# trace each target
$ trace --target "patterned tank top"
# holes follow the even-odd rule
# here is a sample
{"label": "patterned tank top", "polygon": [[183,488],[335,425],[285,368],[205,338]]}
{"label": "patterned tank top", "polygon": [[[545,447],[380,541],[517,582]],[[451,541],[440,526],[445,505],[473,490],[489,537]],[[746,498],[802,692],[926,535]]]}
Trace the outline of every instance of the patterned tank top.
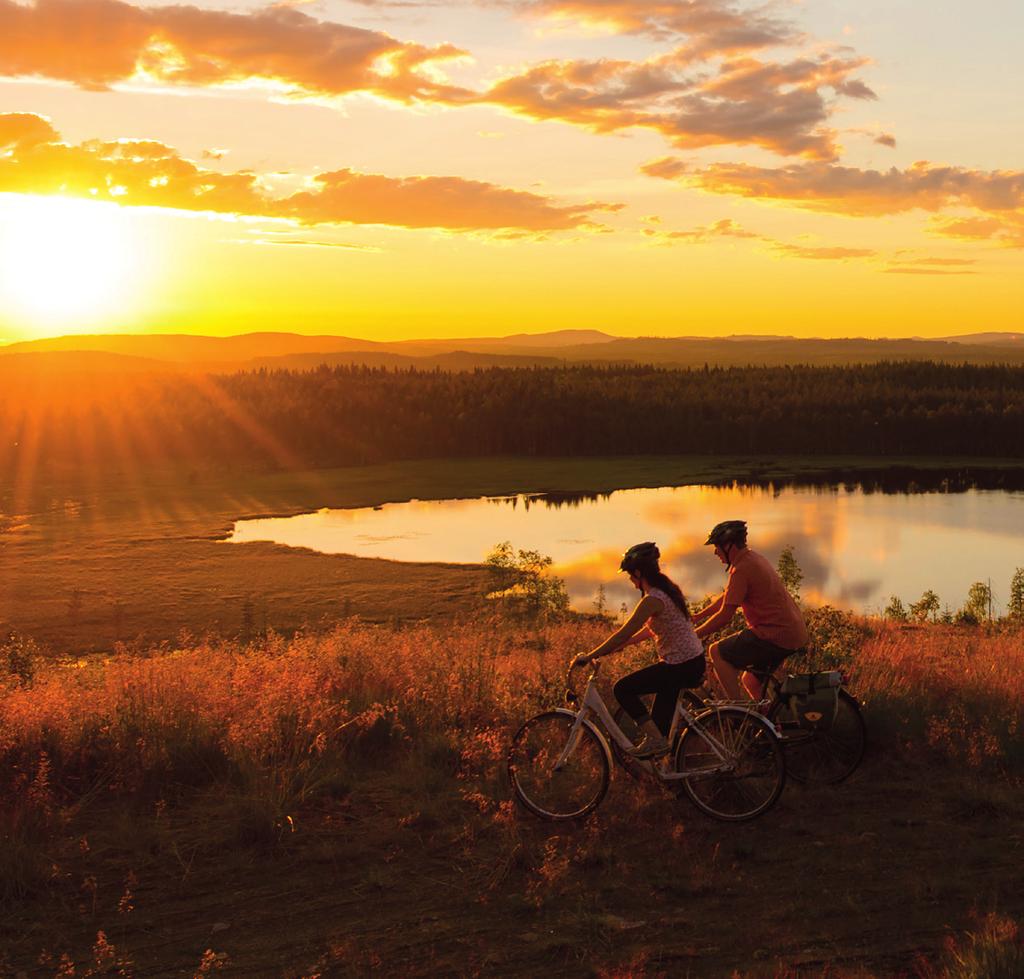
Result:
{"label": "patterned tank top", "polygon": [[696,634],[692,623],[665,592],[656,588],[649,588],[648,595],[659,599],[662,604],[662,610],[648,619],[647,626],[655,637],[657,650],[661,659],[667,663],[676,665],[704,655],[703,645]]}

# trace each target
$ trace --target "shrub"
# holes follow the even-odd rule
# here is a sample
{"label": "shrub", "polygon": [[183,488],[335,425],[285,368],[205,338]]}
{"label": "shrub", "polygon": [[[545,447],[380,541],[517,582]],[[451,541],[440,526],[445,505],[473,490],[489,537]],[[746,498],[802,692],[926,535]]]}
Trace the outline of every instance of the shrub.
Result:
{"label": "shrub", "polygon": [[563,616],[569,611],[569,600],[564,581],[549,572],[554,560],[533,550],[514,550],[510,542],[506,541],[496,545],[485,559],[486,566],[492,571],[494,589],[488,594],[488,598],[503,602],[506,606],[532,619]]}

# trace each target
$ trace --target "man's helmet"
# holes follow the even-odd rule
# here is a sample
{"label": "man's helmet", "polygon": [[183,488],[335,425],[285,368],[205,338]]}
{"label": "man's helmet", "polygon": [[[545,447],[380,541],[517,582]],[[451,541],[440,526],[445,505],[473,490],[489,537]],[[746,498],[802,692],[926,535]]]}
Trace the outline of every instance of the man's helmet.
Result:
{"label": "man's helmet", "polygon": [[741,520],[732,520],[719,523],[713,528],[704,544],[721,546],[732,544],[742,547],[746,547],[747,529],[746,522]]}
{"label": "man's helmet", "polygon": [[620,564],[620,570],[633,573],[642,568],[648,568],[652,565],[656,565],[660,557],[660,552],[655,542],[645,542],[631,546],[625,553]]}

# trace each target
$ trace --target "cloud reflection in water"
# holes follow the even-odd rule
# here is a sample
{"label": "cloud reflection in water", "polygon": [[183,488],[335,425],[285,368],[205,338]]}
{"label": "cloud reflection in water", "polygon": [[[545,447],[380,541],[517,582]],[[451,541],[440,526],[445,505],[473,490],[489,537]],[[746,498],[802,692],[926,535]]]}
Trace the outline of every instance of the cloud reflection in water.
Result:
{"label": "cloud reflection in water", "polygon": [[703,542],[709,529],[721,519],[747,519],[751,545],[775,563],[784,547],[791,546],[804,575],[803,591],[806,598],[864,610],[880,609],[892,593],[913,602],[929,587],[954,608],[963,602],[971,582],[991,578],[997,601],[1003,603],[1021,549],[1012,545],[1024,535],[1024,495],[1015,492],[978,490],[901,494],[864,492],[860,487],[689,486],[538,497],[516,497],[389,504],[372,509],[322,511],[286,518],[240,521],[231,541],[271,540],[292,546],[397,560],[479,563],[497,542],[508,540],[516,547],[551,554],[577,608],[589,610],[601,584],[610,609],[634,602],[637,593],[617,570],[623,551],[637,541],[656,539],[663,553],[663,564],[691,599],[720,591],[726,572]]}

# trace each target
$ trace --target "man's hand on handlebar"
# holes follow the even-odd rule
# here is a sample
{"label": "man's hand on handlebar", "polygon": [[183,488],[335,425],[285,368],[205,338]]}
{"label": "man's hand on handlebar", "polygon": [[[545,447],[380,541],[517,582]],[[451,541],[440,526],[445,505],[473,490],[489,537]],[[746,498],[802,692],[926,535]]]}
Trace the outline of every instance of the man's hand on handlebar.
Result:
{"label": "man's hand on handlebar", "polygon": [[575,668],[589,664],[594,660],[591,654],[579,654],[572,660],[571,668]]}

